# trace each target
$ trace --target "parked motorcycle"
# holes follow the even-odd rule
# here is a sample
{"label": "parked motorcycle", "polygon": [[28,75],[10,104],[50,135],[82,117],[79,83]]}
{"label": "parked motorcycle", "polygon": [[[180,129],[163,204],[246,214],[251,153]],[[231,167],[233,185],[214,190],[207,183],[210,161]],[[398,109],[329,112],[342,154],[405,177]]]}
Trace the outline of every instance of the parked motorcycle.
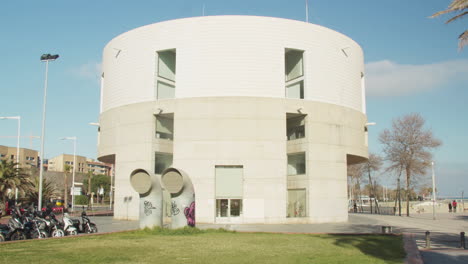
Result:
{"label": "parked motorcycle", "polygon": [[0,242],[6,241],[6,237],[9,232],[9,229],[8,225],[0,224]]}
{"label": "parked motorcycle", "polygon": [[21,220],[24,226],[26,236],[33,239],[36,238],[46,238],[49,236],[48,235],[45,229],[45,224],[42,220],[42,219],[38,218],[35,216],[35,212],[26,212],[22,215]]}
{"label": "parked motorcycle", "polygon": [[46,224],[46,229],[48,232],[50,237],[61,237],[65,236],[65,233],[63,229],[60,221],[58,220],[53,212],[50,212],[49,215],[48,215],[43,218]]}
{"label": "parked motorcycle", "polygon": [[82,221],[80,225],[80,221],[76,219],[73,219],[74,225],[77,229],[79,233],[97,233],[98,231],[96,224],[91,222],[85,211],[84,210],[81,214]]}
{"label": "parked motorcycle", "polygon": [[62,228],[66,235],[76,235],[78,234],[78,230],[74,225],[72,220],[69,216],[68,213],[64,213],[63,217],[62,218]]}
{"label": "parked motorcycle", "polygon": [[27,239],[27,238],[24,225],[20,219],[21,215],[21,214],[18,209],[14,209],[13,211],[12,209],[12,215],[9,221],[8,220],[8,225],[9,231],[6,236],[6,240],[23,240]]}

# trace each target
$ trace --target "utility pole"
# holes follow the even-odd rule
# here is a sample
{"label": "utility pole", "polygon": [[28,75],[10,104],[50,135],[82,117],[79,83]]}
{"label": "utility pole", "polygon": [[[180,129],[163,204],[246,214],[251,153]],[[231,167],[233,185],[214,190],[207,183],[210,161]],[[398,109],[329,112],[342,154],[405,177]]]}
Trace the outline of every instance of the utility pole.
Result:
{"label": "utility pole", "polygon": [[462,198],[461,196],[462,200],[462,207],[463,207],[462,211],[463,213],[465,208],[464,203],[464,191],[462,191]]}

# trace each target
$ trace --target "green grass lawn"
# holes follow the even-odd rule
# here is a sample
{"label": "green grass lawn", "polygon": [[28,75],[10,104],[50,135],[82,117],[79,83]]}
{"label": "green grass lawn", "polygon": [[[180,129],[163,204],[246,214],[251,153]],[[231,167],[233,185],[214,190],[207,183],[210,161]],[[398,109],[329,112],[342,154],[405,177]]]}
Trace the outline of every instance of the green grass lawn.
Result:
{"label": "green grass lawn", "polygon": [[295,234],[245,233],[228,232],[221,230],[211,230],[203,231],[188,228],[174,231],[157,229],[100,235],[82,236],[59,239],[33,240],[17,243],[6,243],[0,244],[0,263],[140,263],[298,263],[360,263],[402,263],[405,255],[401,236],[359,235],[317,235]]}

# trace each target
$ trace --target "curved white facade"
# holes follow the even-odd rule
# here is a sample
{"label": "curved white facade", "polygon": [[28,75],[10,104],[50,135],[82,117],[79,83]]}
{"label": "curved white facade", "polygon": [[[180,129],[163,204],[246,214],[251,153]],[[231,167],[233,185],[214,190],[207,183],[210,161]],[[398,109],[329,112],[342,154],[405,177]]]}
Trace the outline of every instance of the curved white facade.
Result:
{"label": "curved white facade", "polygon": [[114,38],[104,49],[103,68],[105,75],[105,84],[102,96],[102,111],[128,104],[155,100],[155,71],[157,62],[155,56],[156,51],[171,49],[177,49],[177,82],[176,98],[227,96],[244,96],[284,98],[284,48],[304,50],[305,99],[335,104],[362,111],[363,101],[362,97],[361,74],[364,70],[363,53],[359,45],[351,39],[337,32],[321,26],[298,21],[266,17],[236,16],[215,16],[213,17],[200,17],[167,21],[138,28]]}
{"label": "curved white facade", "polygon": [[[367,159],[365,102],[363,53],[359,45],[344,35],[323,27],[302,22],[276,18],[243,16],[215,16],[173,20],[141,27],[116,37],[104,48],[99,145],[99,160],[115,163],[115,218],[138,219],[138,194],[130,187],[129,176],[136,168],[158,173],[159,159],[171,159],[172,167],[185,172],[192,182],[195,190],[196,221],[208,223],[306,223],[347,221],[347,186],[346,166]],[[166,51],[170,51],[175,63],[174,78],[162,79],[161,58]],[[164,122],[157,118],[170,119],[173,124],[163,128],[163,134],[158,134],[158,127]],[[173,88],[158,88],[161,81]]]}

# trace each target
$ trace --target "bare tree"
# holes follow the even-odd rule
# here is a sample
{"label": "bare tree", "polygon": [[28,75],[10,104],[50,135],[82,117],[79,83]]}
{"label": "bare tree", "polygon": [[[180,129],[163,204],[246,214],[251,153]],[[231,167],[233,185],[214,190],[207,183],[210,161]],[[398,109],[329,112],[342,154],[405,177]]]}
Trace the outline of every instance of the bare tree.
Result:
{"label": "bare tree", "polygon": [[356,201],[361,201],[359,205],[362,212],[362,204],[361,195],[362,197],[361,188],[361,184],[363,173],[363,167],[362,162],[361,164],[357,164],[351,165],[347,167],[347,174],[351,179],[351,183],[356,190],[357,188],[357,198],[355,190],[354,193],[353,191],[354,197],[351,198]]}
{"label": "bare tree", "polygon": [[374,180],[373,182],[371,175],[371,172],[375,172],[379,171],[382,165],[382,158],[379,156],[371,153],[369,156],[368,160],[364,165],[364,170],[366,174],[367,172],[368,178],[368,184],[369,182],[371,192],[369,196],[371,198],[370,203],[371,214],[372,212],[372,197],[374,197],[375,207],[376,205],[376,210],[378,210],[377,207],[376,195],[375,188],[375,184],[373,184]]}
{"label": "bare tree", "polygon": [[[371,198],[375,196],[375,189],[374,182],[372,179],[371,173],[377,172],[380,168],[382,164],[382,158],[377,155],[371,153],[367,161],[368,162],[348,166],[348,175],[357,183],[359,192],[358,194],[361,201],[361,208],[362,210],[361,188],[360,184],[367,175],[368,183],[370,187],[369,197]],[[373,212],[372,205],[372,200],[370,203],[371,214]]]}
{"label": "bare tree", "polygon": [[385,158],[388,163],[388,169],[397,172],[405,172],[406,176],[406,188],[407,216],[409,216],[410,185],[413,175],[424,175],[431,162],[432,158],[431,150],[441,145],[441,141],[435,138],[430,129],[424,129],[425,120],[419,114],[413,113],[394,120],[393,120],[391,129],[386,129],[380,134],[379,139],[384,146],[383,150]]}

